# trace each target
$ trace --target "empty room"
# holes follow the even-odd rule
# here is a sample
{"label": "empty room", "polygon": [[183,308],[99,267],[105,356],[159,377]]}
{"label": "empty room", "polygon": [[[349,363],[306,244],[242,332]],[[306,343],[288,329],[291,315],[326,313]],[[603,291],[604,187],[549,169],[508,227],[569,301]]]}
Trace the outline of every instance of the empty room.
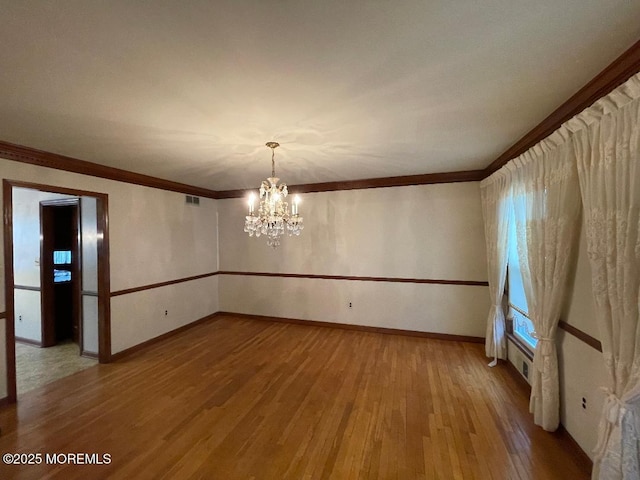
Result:
{"label": "empty room", "polygon": [[0,479],[317,479],[640,480],[640,1],[550,1],[204,1],[0,0],[0,177],[2,181],[0,249]]}

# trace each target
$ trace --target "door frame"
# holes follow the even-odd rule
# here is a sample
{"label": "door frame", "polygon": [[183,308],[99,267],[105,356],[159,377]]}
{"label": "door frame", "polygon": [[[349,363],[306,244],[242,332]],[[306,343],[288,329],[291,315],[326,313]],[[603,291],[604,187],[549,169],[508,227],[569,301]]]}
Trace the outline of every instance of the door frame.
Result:
{"label": "door frame", "polygon": [[109,363],[111,359],[111,329],[110,294],[108,194],[102,193],[14,180],[3,179],[3,223],[5,278],[5,296],[6,312],[5,325],[7,376],[7,401],[14,404],[17,400],[16,375],[15,341],[14,281],[13,249],[13,187],[18,187],[53,193],[92,197],[96,199],[97,235],[98,309],[98,342],[99,350],[98,359],[100,363]]}
{"label": "door frame", "polygon": [[77,325],[78,342],[80,354],[84,351],[83,347],[81,298],[82,282],[82,270],[80,266],[82,261],[81,252],[81,212],[80,197],[75,198],[40,201],[40,262],[41,322],[41,342],[43,347],[55,345],[57,341],[55,321],[52,321],[52,301],[54,294],[54,286],[49,282],[48,275],[52,273],[45,268],[45,259],[49,253],[45,240],[44,218],[49,209],[64,207],[73,207],[73,214],[72,221],[76,230],[76,234],[73,239],[72,252],[73,263],[72,278],[72,325]]}

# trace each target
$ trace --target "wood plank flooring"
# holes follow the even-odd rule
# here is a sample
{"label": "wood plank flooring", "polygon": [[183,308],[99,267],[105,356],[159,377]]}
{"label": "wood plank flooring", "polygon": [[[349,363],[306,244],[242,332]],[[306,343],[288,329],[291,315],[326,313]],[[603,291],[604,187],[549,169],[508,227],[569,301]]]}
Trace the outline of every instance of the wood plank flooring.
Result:
{"label": "wood plank flooring", "polygon": [[96,366],[23,395],[18,405],[0,408],[0,452],[110,454],[111,462],[105,465],[45,465],[20,466],[0,464],[0,479],[363,479],[536,479],[589,479],[588,467],[559,437],[534,426],[527,411],[528,397],[504,366],[488,369],[482,345],[224,317],[195,327],[114,364]]}

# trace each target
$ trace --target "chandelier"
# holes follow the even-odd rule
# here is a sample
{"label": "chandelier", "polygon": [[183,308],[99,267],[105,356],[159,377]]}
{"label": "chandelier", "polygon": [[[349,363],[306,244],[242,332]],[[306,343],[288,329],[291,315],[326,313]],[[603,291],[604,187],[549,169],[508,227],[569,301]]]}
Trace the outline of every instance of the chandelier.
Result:
{"label": "chandelier", "polygon": [[289,206],[286,200],[288,193],[286,184],[282,183],[278,185],[279,178],[275,177],[275,162],[274,157],[275,149],[280,145],[276,142],[267,142],[266,146],[272,149],[272,173],[270,177],[262,182],[259,192],[260,201],[256,214],[255,207],[255,194],[251,193],[249,200],[249,214],[245,218],[244,231],[248,233],[250,237],[254,236],[259,237],[263,235],[267,235],[267,244],[274,249],[280,245],[280,238],[286,230],[289,236],[294,235],[299,236],[304,227],[303,219],[298,212],[299,196],[295,197],[289,214]]}

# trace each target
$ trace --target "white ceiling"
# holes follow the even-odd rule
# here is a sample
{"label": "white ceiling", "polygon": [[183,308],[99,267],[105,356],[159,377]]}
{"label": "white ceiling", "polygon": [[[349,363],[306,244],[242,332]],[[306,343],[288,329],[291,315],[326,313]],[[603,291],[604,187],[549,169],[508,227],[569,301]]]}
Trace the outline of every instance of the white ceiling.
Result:
{"label": "white ceiling", "polygon": [[309,183],[477,169],[485,167],[640,38],[640,1],[620,0],[471,0],[393,1],[339,0],[117,1],[77,0],[54,1],[0,0],[0,140],[215,190],[255,187],[270,173],[270,151],[263,143],[274,139],[283,145],[276,152],[277,174],[289,184]]}

